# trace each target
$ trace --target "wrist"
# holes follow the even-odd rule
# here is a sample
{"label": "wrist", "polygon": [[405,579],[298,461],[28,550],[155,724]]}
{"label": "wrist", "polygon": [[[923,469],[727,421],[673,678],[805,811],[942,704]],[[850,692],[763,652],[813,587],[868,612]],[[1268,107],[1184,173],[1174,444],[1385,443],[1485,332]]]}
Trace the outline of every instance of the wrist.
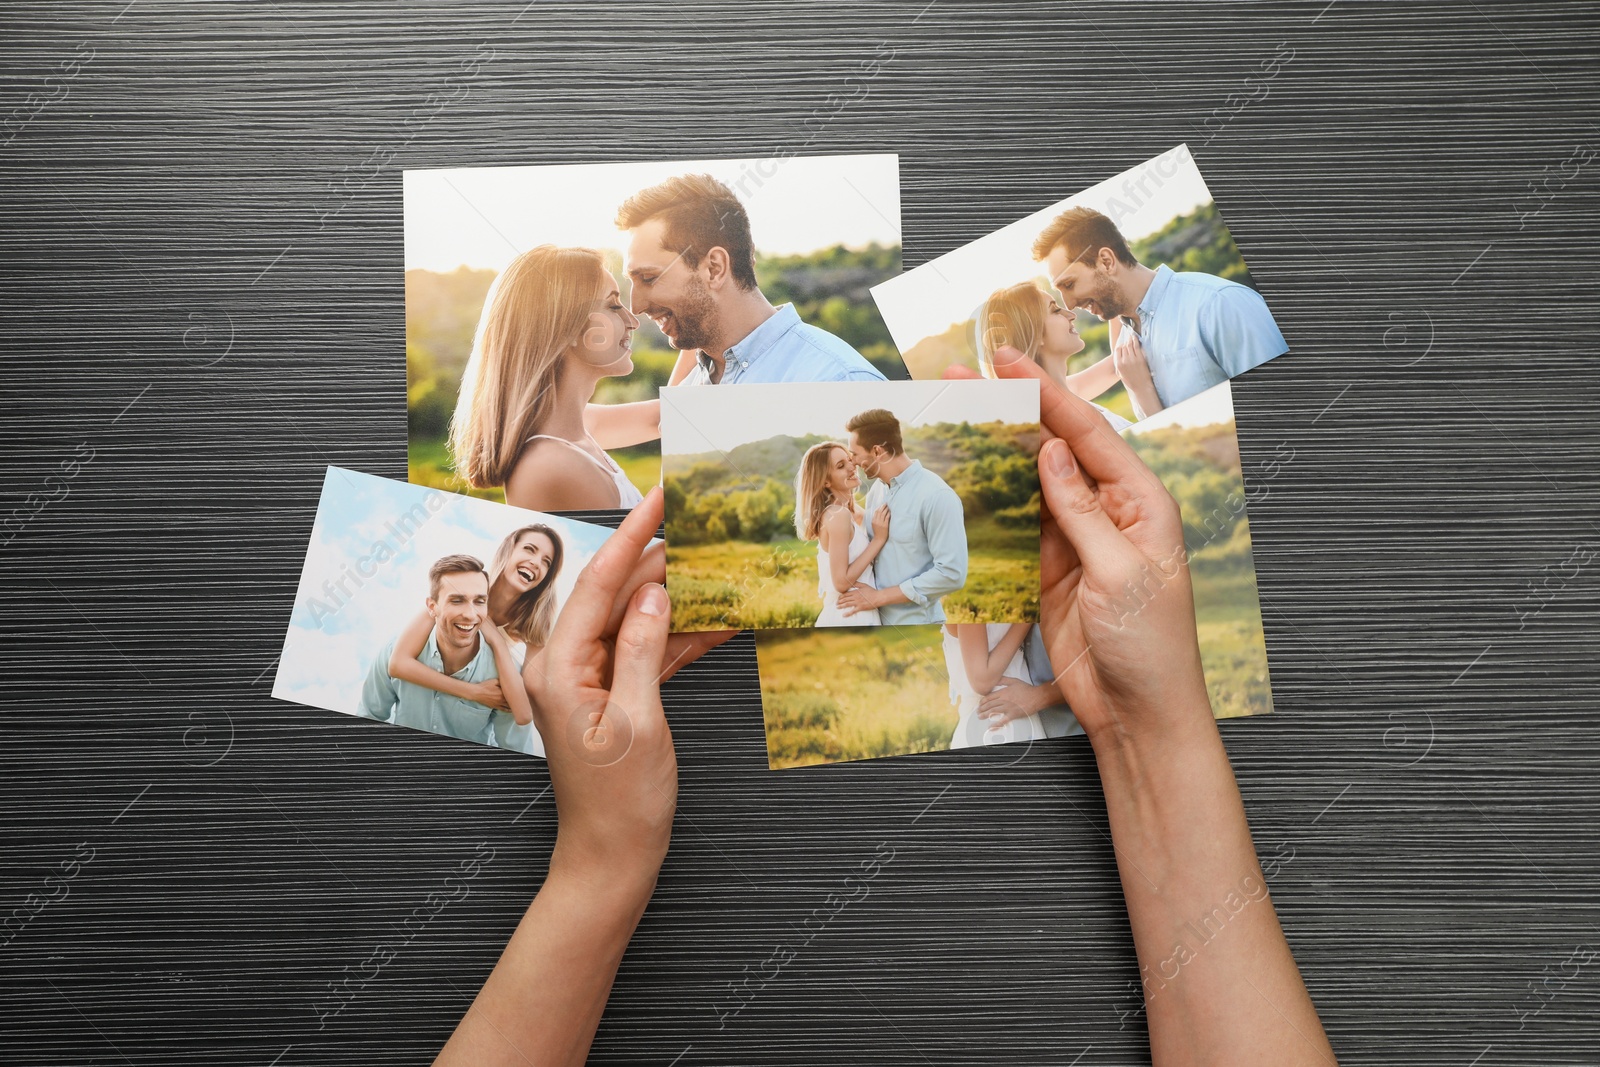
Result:
{"label": "wrist", "polygon": [[552,882],[606,910],[624,913],[636,911],[641,913],[653,893],[666,852],[665,847],[631,849],[627,851],[596,849],[564,835],[558,830],[556,843],[551,856],[547,884]]}
{"label": "wrist", "polygon": [[1113,771],[1123,769],[1137,778],[1143,768],[1158,769],[1195,751],[1220,746],[1220,738],[1207,694],[1202,690],[1175,700],[1159,708],[1112,708],[1110,714],[1093,716],[1095,723],[1084,728],[1098,761]]}

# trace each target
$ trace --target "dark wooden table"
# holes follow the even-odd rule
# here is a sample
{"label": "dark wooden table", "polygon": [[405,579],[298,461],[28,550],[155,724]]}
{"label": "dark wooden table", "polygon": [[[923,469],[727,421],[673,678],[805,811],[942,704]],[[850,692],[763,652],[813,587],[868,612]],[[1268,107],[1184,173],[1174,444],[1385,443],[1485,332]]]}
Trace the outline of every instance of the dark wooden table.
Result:
{"label": "dark wooden table", "polygon": [[[900,153],[908,267],[1186,141],[1294,350],[1234,384],[1277,712],[1224,727],[1287,933],[1345,1064],[1600,1064],[1600,736],[1595,692],[1600,571],[1600,379],[1597,375],[1597,10],[1591,3],[928,4],[156,3],[10,4],[3,18],[4,486],[0,902],[0,1060],[7,1064],[425,1064],[458,1020],[541,879],[555,816],[540,762],[272,701],[269,690],[325,465],[406,476],[400,170],[423,167],[869,151]],[[595,1063],[1122,1064],[1147,1060],[1134,962],[1091,756],[1082,740],[771,774],[765,767],[752,643],[747,633],[668,686],[684,781],[675,845],[595,1043]],[[866,896],[824,923],[805,922],[866,858],[891,854]],[[406,925],[466,858],[491,856],[457,900]]]}

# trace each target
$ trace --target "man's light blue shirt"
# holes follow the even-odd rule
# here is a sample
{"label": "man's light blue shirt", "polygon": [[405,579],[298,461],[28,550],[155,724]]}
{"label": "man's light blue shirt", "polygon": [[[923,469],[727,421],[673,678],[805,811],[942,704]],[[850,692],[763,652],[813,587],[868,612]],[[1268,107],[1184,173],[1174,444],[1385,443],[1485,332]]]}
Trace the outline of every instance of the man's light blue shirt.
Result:
{"label": "man's light blue shirt", "polygon": [[[884,380],[885,376],[850,345],[831,333],[803,322],[792,304],[785,304],[748,335],[727,350],[721,384]],[[715,362],[701,350],[695,365],[680,384],[686,385],[711,385]]]}
{"label": "man's light blue shirt", "polygon": [[1159,399],[1168,408],[1288,351],[1288,346],[1262,297],[1250,287],[1200,272],[1175,272],[1161,264],[1138,310],[1140,338]]}
{"label": "man's light blue shirt", "polygon": [[[544,751],[532,726],[519,726],[509,713],[393,678],[387,670],[396,643],[391,641],[372,661],[363,690],[359,709],[361,714],[400,725],[493,746],[542,755]],[[450,676],[472,684],[498,678],[497,664],[488,643],[479,635],[477,652],[467,665]],[[435,632],[430,633],[419,660],[423,664],[444,673]],[[520,679],[513,679],[511,684],[520,684]]]}
{"label": "man's light blue shirt", "polygon": [[866,496],[864,510],[869,519],[879,505],[887,505],[891,511],[888,540],[873,563],[874,575],[879,589],[897,586],[912,602],[879,607],[880,620],[886,625],[928,624],[945,622],[941,598],[964,587],[968,568],[968,549],[962,500],[941,478],[915,460],[890,482],[876,481]]}

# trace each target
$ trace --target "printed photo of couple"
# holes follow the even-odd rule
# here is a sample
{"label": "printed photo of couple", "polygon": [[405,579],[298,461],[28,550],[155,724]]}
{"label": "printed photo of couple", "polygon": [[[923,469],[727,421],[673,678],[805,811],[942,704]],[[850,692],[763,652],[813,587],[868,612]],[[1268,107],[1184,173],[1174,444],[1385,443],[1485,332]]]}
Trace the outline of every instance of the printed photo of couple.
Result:
{"label": "printed photo of couple", "polygon": [[578,573],[610,534],[608,529],[329,466],[273,691],[276,698],[532,755],[545,754],[521,675],[525,658],[543,646]]}
{"label": "printed photo of couple", "polygon": [[670,388],[662,392],[662,436],[668,590],[674,603],[674,630],[905,626],[958,622],[1032,622],[1037,618],[1039,594],[1038,388],[1029,381],[873,382],[754,385],[731,391]]}
{"label": "printed photo of couple", "polygon": [[[1070,710],[1063,703],[1037,626],[971,623],[807,631],[759,631],[756,640],[769,764],[773,769],[1047,739],[1079,732]],[[1122,435],[1179,502],[1204,675],[1213,710],[1220,719],[1271,712],[1270,681],[1231,388],[1225,381],[1179,405],[1123,429]],[[1293,460],[1292,450],[1264,462],[1259,498],[1280,466]],[[999,383],[951,382],[957,388]]]}
{"label": "printed photo of couple", "polygon": [[[993,377],[996,352],[1007,345],[1040,366],[1054,383],[1097,405],[1113,429],[1156,415],[1289,350],[1185,145],[876,286],[872,293],[914,379],[940,379],[958,367]],[[952,323],[951,309],[971,309]]]}
{"label": "printed photo of couple", "polygon": [[741,383],[878,381],[907,375],[868,291],[900,271],[898,165],[892,154],[685,162],[406,171],[404,175],[409,478],[413,483],[473,494],[542,513],[631,508],[660,476],[660,388]]}

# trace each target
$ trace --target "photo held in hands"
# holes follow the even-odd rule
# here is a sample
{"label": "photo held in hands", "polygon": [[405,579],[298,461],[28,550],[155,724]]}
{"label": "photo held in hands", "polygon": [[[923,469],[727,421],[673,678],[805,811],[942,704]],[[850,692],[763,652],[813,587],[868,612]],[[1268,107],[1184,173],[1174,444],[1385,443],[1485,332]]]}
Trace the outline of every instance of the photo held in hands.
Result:
{"label": "photo held in hands", "polygon": [[663,468],[667,542],[667,587],[674,601],[674,630],[900,626],[954,622],[1033,622],[1038,611],[1038,391],[1027,382],[978,383],[857,382],[743,386],[735,390],[667,389],[662,394]]}

